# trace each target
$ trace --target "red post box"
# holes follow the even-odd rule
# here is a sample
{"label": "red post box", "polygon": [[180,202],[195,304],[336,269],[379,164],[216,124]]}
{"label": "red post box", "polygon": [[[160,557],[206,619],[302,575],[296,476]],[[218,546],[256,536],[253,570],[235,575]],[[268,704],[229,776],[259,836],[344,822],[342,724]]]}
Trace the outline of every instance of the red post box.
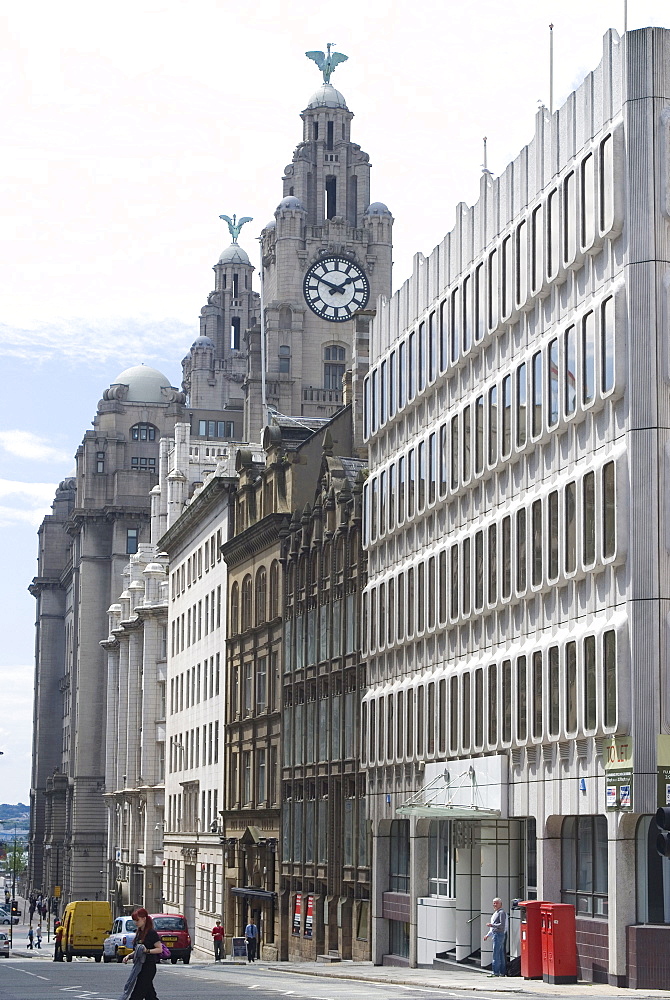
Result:
{"label": "red post box", "polygon": [[575,910],[572,904],[548,903],[541,903],[540,912],[542,960],[542,977],[544,981],[553,984],[573,984],[577,982],[577,964]]}
{"label": "red post box", "polygon": [[520,926],[521,974],[524,979],[542,979],[543,974],[540,908],[544,904],[536,899],[526,901],[519,901],[518,906],[521,913]]}

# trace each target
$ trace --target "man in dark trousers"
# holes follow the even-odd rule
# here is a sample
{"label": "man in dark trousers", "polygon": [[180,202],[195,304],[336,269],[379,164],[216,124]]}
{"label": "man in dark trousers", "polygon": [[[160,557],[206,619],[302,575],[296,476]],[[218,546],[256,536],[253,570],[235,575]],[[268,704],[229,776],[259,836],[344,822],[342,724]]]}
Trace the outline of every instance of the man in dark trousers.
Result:
{"label": "man in dark trousers", "polygon": [[256,960],[258,938],[258,929],[252,917],[247,925],[245,929],[245,936],[247,952],[247,958],[249,963]]}
{"label": "man in dark trousers", "polygon": [[224,958],[224,929],[219,918],[217,919],[215,927],[211,929],[212,938],[213,936],[215,961],[218,962]]}

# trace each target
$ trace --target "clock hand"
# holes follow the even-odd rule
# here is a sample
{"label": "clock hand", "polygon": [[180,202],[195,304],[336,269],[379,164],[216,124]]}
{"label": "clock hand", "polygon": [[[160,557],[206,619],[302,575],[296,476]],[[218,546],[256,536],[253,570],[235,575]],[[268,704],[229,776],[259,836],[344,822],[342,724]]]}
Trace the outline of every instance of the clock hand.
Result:
{"label": "clock hand", "polygon": [[333,283],[322,277],[318,279],[319,282],[324,284],[328,287],[337,292],[342,293],[344,285],[337,285]]}
{"label": "clock hand", "polygon": [[337,288],[338,291],[342,292],[347,284],[353,283],[356,279],[356,277],[352,277],[350,276],[345,279]]}

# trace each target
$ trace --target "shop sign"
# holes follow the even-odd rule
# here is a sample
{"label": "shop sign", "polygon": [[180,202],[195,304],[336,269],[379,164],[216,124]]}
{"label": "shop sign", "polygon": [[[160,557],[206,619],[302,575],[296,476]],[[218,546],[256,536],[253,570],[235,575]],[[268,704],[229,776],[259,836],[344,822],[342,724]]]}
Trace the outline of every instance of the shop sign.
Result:
{"label": "shop sign", "polygon": [[302,893],[296,893],[294,903],[293,926],[293,934],[300,934],[302,901]]}
{"label": "shop sign", "polygon": [[310,938],[312,937],[313,921],[314,895],[307,895],[305,921],[304,936]]}
{"label": "shop sign", "polygon": [[605,772],[606,809],[633,810],[633,741],[631,736],[617,736],[607,739],[603,752],[603,761]]}
{"label": "shop sign", "polygon": [[670,806],[670,736],[666,735],[657,735],[657,807],[666,807]]}

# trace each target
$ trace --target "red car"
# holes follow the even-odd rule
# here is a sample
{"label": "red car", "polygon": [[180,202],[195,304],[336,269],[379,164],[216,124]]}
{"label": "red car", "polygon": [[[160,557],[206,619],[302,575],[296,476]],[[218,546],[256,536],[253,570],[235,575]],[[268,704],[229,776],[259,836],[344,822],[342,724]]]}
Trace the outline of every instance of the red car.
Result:
{"label": "red car", "polygon": [[162,942],[170,951],[170,960],[174,965],[180,958],[184,964],[189,964],[192,948],[191,940],[186,919],[183,915],[177,914],[161,913],[151,915],[155,930],[157,931]]}

